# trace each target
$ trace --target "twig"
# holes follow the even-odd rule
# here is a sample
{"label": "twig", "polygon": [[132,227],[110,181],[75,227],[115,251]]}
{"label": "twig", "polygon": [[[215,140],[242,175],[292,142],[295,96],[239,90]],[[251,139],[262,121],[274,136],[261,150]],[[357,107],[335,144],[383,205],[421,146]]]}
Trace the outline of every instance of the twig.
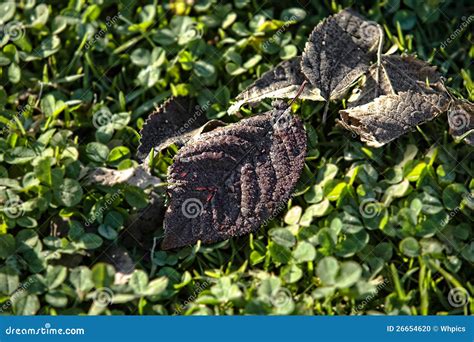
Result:
{"label": "twig", "polygon": [[327,115],[329,107],[329,101],[330,100],[326,101],[324,110],[322,120],[322,124],[325,125],[327,119]]}
{"label": "twig", "polygon": [[297,93],[294,98],[293,98],[289,104],[290,107],[294,102],[301,94],[303,91],[305,87],[308,82],[306,79],[301,85]]}

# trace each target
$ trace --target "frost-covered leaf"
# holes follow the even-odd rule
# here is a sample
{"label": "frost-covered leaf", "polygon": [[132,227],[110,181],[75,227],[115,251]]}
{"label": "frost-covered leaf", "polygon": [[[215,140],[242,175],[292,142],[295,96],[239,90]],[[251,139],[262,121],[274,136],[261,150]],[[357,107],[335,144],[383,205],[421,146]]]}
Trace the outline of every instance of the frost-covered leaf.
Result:
{"label": "frost-covered leaf", "polygon": [[292,116],[287,105],[278,102],[272,111],[243,120],[235,124],[203,134],[198,138],[180,150],[169,170],[168,176],[170,203],[166,213],[164,222],[165,236],[162,247],[168,249],[189,245],[201,240],[205,243],[212,243],[252,232],[259,228],[263,221],[268,219],[278,212],[280,205],[288,200],[303,168],[306,149],[306,135],[301,121],[296,117]]}
{"label": "frost-covered leaf", "polygon": [[321,95],[326,101],[341,99],[352,84],[369,69],[370,62],[372,58],[372,52],[376,50],[382,37],[381,28],[374,22],[366,21],[363,17],[351,10],[347,9],[337,14],[324,19],[312,32],[306,44],[302,59],[302,71],[315,88],[320,89]]}
{"label": "frost-covered leaf", "polygon": [[444,91],[441,81],[440,76],[436,71],[436,67],[432,66],[427,63],[412,56],[383,55],[380,62],[372,65],[367,75],[366,79],[357,96],[352,96],[349,100],[349,107],[354,107],[368,103],[380,96],[385,95],[397,94],[401,92],[405,92],[410,90],[422,93],[431,93],[439,91]]}
{"label": "frost-covered leaf", "polygon": [[340,111],[342,121],[338,121],[342,126],[360,135],[362,141],[367,142],[369,146],[379,147],[389,142],[410,131],[414,130],[416,126],[421,124],[434,118],[441,113],[447,110],[450,100],[444,93],[440,93],[424,94],[412,91],[402,92],[397,95],[388,95],[380,96],[370,103],[353,108]]}
{"label": "frost-covered leaf", "polygon": [[198,106],[193,99],[186,97],[171,97],[160,106],[156,111],[149,115],[140,133],[141,137],[139,146],[137,152],[138,158],[143,159],[153,147],[159,151],[173,144],[184,145],[190,137],[190,132],[206,123],[206,108]]}
{"label": "frost-covered leaf", "polygon": [[467,101],[458,100],[452,105],[448,112],[448,121],[450,129],[450,134],[455,138],[463,138],[465,142],[471,145],[474,145],[474,104]]}
{"label": "frost-covered leaf", "polygon": [[[237,112],[242,105],[247,103],[252,104],[256,104],[266,98],[294,98],[297,94],[300,87],[306,79],[301,70],[301,57],[297,56],[287,61],[283,61],[274,68],[265,73],[256,81],[236,97],[236,101],[228,110],[229,115]],[[323,101],[324,99],[320,96],[319,91],[313,88],[308,84],[298,96],[303,99],[308,99],[316,101]]]}

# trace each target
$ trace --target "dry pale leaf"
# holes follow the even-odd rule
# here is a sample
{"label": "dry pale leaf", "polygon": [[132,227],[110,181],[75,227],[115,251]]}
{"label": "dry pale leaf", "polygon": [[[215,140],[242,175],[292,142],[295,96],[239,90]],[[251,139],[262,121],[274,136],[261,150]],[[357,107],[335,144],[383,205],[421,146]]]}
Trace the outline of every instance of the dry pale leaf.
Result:
{"label": "dry pale leaf", "polygon": [[[256,104],[267,98],[294,98],[297,94],[301,86],[306,79],[301,70],[301,57],[299,56],[290,60],[282,62],[272,69],[265,73],[256,81],[236,97],[236,102],[228,109],[228,113],[232,114],[238,111],[241,106],[245,104]],[[302,99],[307,99],[315,101],[321,101],[325,100],[320,95],[319,90],[313,88],[308,84],[303,90],[299,96]]]}
{"label": "dry pale leaf", "polygon": [[352,95],[348,102],[348,107],[354,107],[365,104],[372,101],[379,96],[386,95],[396,94],[410,90],[422,93],[445,92],[440,76],[435,67],[423,61],[411,56],[383,55],[381,58],[380,63],[376,63],[371,66],[365,81],[356,97]]}
{"label": "dry pale leaf", "polygon": [[366,141],[369,146],[379,147],[416,128],[416,126],[425,122],[431,120],[441,113],[445,112],[449,106],[450,102],[450,98],[443,93],[434,92],[430,94],[425,94],[410,90],[406,92],[401,92],[395,95],[384,95],[377,98],[373,101],[364,105],[340,111],[342,121],[338,121],[342,126],[360,135],[362,141]]}
{"label": "dry pale leaf", "polygon": [[104,168],[96,168],[88,177],[86,184],[97,183],[104,186],[113,186],[124,183],[144,189],[148,188],[152,188],[159,185],[162,181],[157,177],[152,175],[146,171],[142,165],[135,168],[130,168],[123,170],[119,170]]}

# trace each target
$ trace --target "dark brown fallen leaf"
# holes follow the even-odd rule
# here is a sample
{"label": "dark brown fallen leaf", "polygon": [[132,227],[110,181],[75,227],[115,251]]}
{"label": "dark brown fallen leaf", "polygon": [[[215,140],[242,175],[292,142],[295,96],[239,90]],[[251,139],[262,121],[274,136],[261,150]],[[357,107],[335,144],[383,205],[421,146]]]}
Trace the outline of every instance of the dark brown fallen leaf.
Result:
{"label": "dark brown fallen leaf", "polygon": [[450,133],[454,138],[459,139],[462,137],[465,142],[471,145],[474,145],[474,104],[470,102],[462,100],[456,100],[449,109],[448,114],[448,121],[450,129]]}
{"label": "dark brown fallen leaf", "polygon": [[153,147],[159,152],[172,144],[184,145],[189,140],[192,135],[192,131],[205,124],[207,120],[206,113],[207,108],[198,106],[192,98],[188,97],[172,97],[166,101],[154,112],[149,116],[140,132],[141,137],[139,146],[137,151],[137,155],[140,160],[144,159]]}
{"label": "dark brown fallen leaf", "polygon": [[338,122],[344,127],[360,135],[362,141],[367,142],[369,146],[379,147],[416,128],[416,126],[425,122],[431,120],[441,113],[445,112],[449,106],[450,102],[450,98],[443,93],[424,94],[413,91],[408,91],[393,95],[386,95],[378,97],[373,101],[364,105],[340,111],[342,120]]}
{"label": "dark brown fallen leaf", "polygon": [[[269,98],[276,98],[280,99],[287,98],[294,98],[297,94],[301,86],[306,79],[301,70],[301,57],[299,56],[290,60],[281,62],[274,68],[265,73],[256,81],[236,97],[236,101],[228,110],[229,115],[237,112],[242,105],[247,103],[252,105],[258,103],[263,100]],[[319,90],[313,88],[308,84],[298,96],[302,99],[307,99],[315,101],[324,101],[320,94]]]}
{"label": "dark brown fallen leaf", "polygon": [[258,229],[264,220],[269,219],[281,203],[288,200],[303,168],[306,149],[306,134],[301,120],[291,114],[287,104],[278,103],[272,111],[243,120],[235,124],[204,134],[180,150],[170,168],[168,177],[170,202],[166,212],[164,222],[165,236],[162,245],[163,249],[170,249],[189,245],[201,240],[205,243],[212,243],[249,233]]}
{"label": "dark brown fallen leaf", "polygon": [[370,68],[365,82],[362,86],[358,95],[350,98],[348,102],[348,107],[356,107],[370,102],[379,96],[395,94],[411,90],[426,94],[440,91],[445,92],[439,73],[437,73],[436,68],[423,61],[411,56],[382,55],[380,63],[374,63]]}
{"label": "dark brown fallen leaf", "polygon": [[368,21],[352,10],[347,9],[323,20],[312,32],[306,44],[302,59],[302,71],[307,78],[315,88],[320,89],[321,95],[326,101],[341,99],[353,83],[369,69],[370,62],[373,57],[373,52],[378,49],[384,34],[378,24]]}

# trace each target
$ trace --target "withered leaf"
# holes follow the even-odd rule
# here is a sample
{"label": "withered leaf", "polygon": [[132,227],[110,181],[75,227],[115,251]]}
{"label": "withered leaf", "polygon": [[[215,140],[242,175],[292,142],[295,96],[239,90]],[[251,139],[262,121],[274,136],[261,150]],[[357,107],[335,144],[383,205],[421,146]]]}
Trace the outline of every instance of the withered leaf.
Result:
{"label": "withered leaf", "polygon": [[374,52],[383,38],[383,33],[378,24],[368,21],[352,10],[346,9],[337,14],[324,19],[312,32],[306,44],[302,59],[302,71],[314,87],[320,90],[322,96],[326,101],[341,99],[352,84],[368,70]]}
{"label": "withered leaf", "polygon": [[401,92],[395,95],[384,95],[377,98],[373,101],[364,105],[340,111],[342,119],[339,123],[344,127],[360,135],[362,141],[366,141],[369,146],[379,147],[416,128],[416,126],[427,121],[431,120],[441,113],[446,111],[451,100],[443,93],[423,94],[412,90],[405,92]]}
{"label": "withered leaf", "polygon": [[138,159],[143,159],[154,148],[159,151],[164,149],[172,144],[183,145],[192,137],[192,131],[205,124],[207,120],[205,112],[206,108],[198,106],[191,97],[172,97],[166,101],[154,112],[150,114],[143,127],[140,132],[141,138],[137,153]]}
{"label": "withered leaf", "polygon": [[440,76],[435,67],[413,56],[382,55],[380,63],[376,63],[371,66],[367,75],[366,79],[357,96],[352,96],[348,102],[348,107],[354,107],[365,104],[372,101],[379,96],[386,95],[396,94],[410,90],[422,93],[445,92],[441,80]]}
{"label": "withered leaf", "polygon": [[113,186],[124,183],[144,189],[154,187],[160,184],[161,180],[157,177],[152,175],[146,171],[142,164],[135,168],[130,168],[122,170],[118,170],[105,168],[96,168],[89,175],[85,184],[97,183],[104,186]]}
{"label": "withered leaf", "polygon": [[[242,105],[247,103],[252,105],[258,103],[264,99],[269,98],[294,98],[297,94],[300,87],[306,79],[301,70],[301,57],[297,56],[290,60],[281,62],[274,68],[265,73],[256,81],[236,97],[236,101],[228,110],[229,115],[237,112]],[[324,100],[320,95],[319,90],[313,88],[308,84],[303,90],[299,96],[300,98],[318,101]]]}
{"label": "withered leaf", "polygon": [[455,138],[459,139],[459,138],[463,137],[465,142],[471,145],[474,145],[474,104],[470,102],[462,100],[458,100],[453,103],[448,112],[448,121],[451,135]]}
{"label": "withered leaf", "polygon": [[189,245],[201,240],[205,243],[212,243],[249,233],[258,229],[261,224],[275,213],[281,203],[288,200],[303,168],[306,149],[306,134],[301,120],[291,114],[287,104],[277,103],[272,111],[242,120],[235,124],[205,133],[179,151],[175,158],[174,164],[170,166],[168,178],[170,201],[164,220],[165,237],[161,247],[168,249]]}

